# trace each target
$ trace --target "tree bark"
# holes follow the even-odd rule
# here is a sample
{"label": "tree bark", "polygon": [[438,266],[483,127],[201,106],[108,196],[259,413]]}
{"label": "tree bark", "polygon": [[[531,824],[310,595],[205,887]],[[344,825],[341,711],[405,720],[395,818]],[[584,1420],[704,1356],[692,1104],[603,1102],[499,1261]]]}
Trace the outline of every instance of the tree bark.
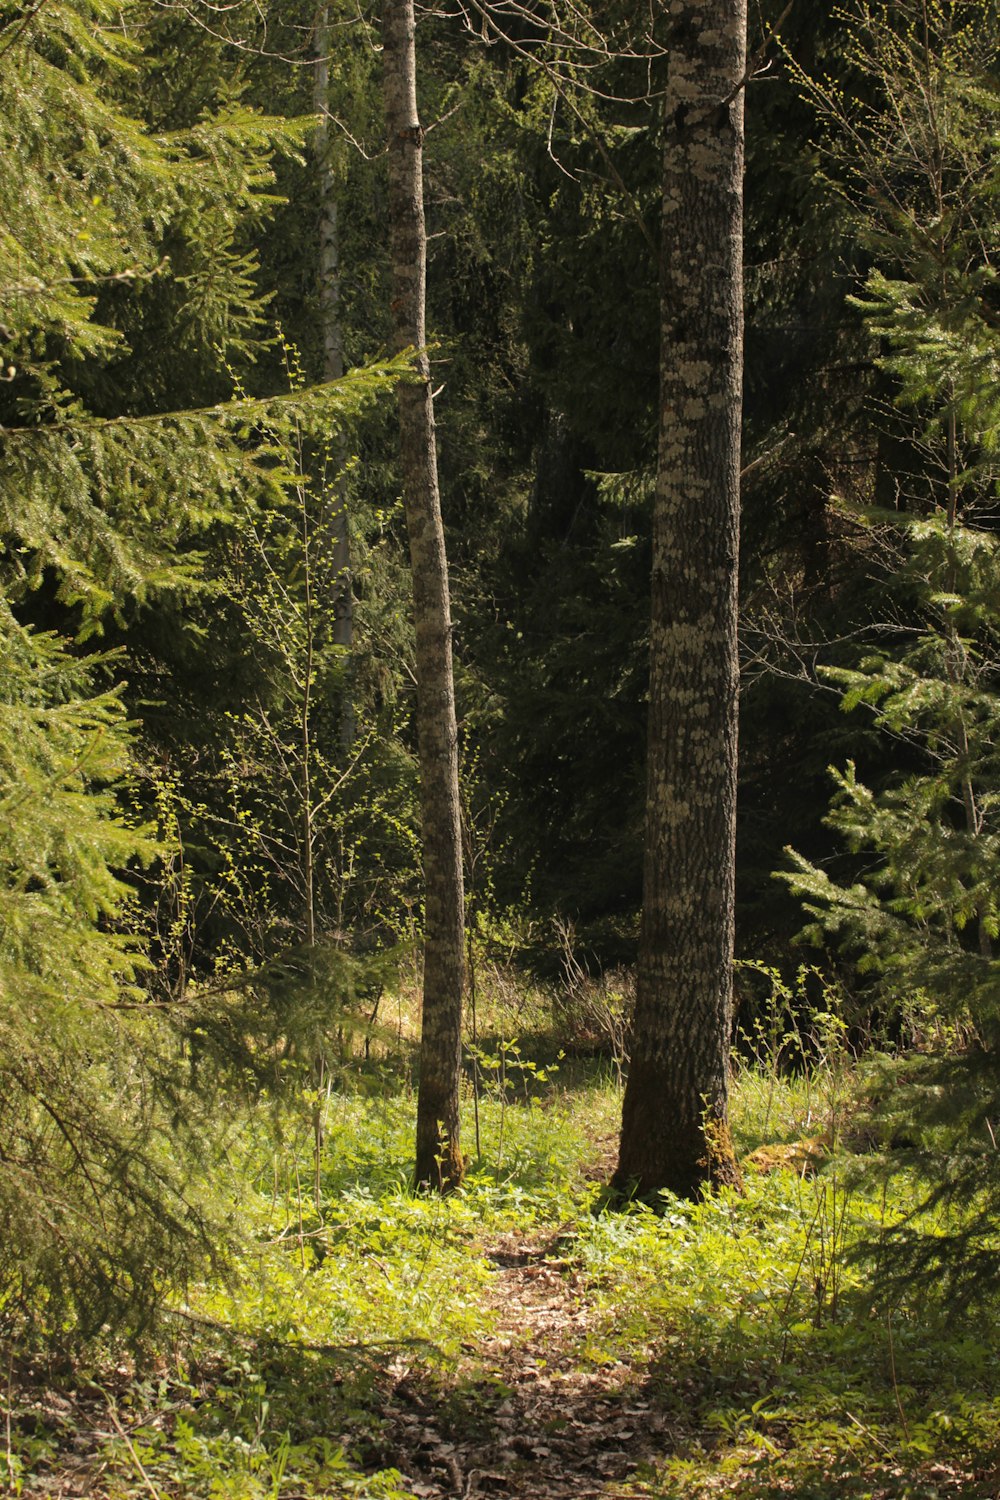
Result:
{"label": "tree bark", "polygon": [[[319,118],[314,144],[318,170],[319,204],[319,268],[318,285],[323,355],[323,380],[340,380],[345,372],[341,295],[339,206],[337,181],[332,162],[328,119],[329,99],[329,6],[322,6],[315,25],[313,90],[315,111]],[[354,647],[353,577],[347,499],[342,473],[347,454],[339,437],[327,458],[335,470],[334,482],[323,487],[323,528],[329,538],[333,578],[334,642],[349,654]],[[351,677],[349,658],[341,720],[341,740],[346,750],[356,738],[356,722],[351,693]]]}
{"label": "tree bark", "polygon": [[647,1196],[665,1188],[690,1197],[708,1182],[737,1183],[739,1178],[726,1120],[732,1001],[738,684],[737,605],[742,364],[742,197],[746,0],[671,0],[663,197],[660,442],[654,519],[651,652],[644,891],[634,1041],[624,1104],[616,1189]]}
{"label": "tree bark", "polygon": [[383,15],[383,57],[388,146],[394,340],[396,351],[414,347],[417,380],[400,383],[398,394],[404,499],[412,568],[418,705],[417,711],[425,894],[425,930],[422,1025],[416,1147],[416,1182],[445,1189],[459,1182],[463,1168],[459,1136],[462,995],[464,979],[464,913],[457,747],[448,575],[438,487],[433,401],[425,345],[426,240],[422,179],[422,132],[417,111],[413,0],[385,0]]}

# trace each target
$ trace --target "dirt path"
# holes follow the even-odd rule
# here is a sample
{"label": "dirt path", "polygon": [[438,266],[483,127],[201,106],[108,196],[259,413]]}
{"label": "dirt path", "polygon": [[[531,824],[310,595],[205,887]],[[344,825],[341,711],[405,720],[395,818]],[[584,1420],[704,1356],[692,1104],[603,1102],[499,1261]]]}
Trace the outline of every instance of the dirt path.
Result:
{"label": "dirt path", "polygon": [[424,1392],[403,1372],[382,1415],[386,1422],[381,1461],[398,1467],[417,1496],[468,1500],[480,1495],[495,1500],[583,1500],[613,1497],[639,1466],[676,1445],[676,1421],[660,1411],[654,1390],[622,1363],[600,1364],[587,1358],[588,1333],[597,1319],[572,1268],[559,1257],[558,1241],[511,1234],[492,1241],[487,1253],[498,1272],[490,1296],[499,1320],[493,1336],[480,1345],[446,1398]]}
{"label": "dirt path", "polygon": [[[334,1409],[343,1425],[340,1442],[370,1470],[396,1468],[419,1500],[627,1500],[636,1469],[677,1448],[686,1435],[677,1415],[664,1409],[662,1392],[672,1388],[600,1353],[608,1343],[600,1309],[557,1232],[495,1236],[482,1251],[496,1272],[486,1290],[476,1284],[495,1317],[492,1335],[469,1346],[458,1367],[441,1376],[429,1372],[426,1358],[398,1356],[378,1373],[356,1408]],[[210,1401],[227,1368],[215,1357],[195,1377],[202,1385],[202,1398],[186,1382],[176,1395],[167,1387],[153,1403],[127,1364],[104,1373],[101,1385],[78,1386],[31,1371],[6,1398],[25,1443],[38,1434],[38,1451],[29,1462],[28,1492],[64,1500],[146,1494],[164,1500],[202,1488],[177,1456],[171,1439],[174,1417],[201,1399]],[[337,1367],[310,1355],[300,1369],[295,1399],[303,1409],[326,1410]],[[246,1493],[263,1493],[267,1471],[260,1470]],[[154,1456],[148,1442],[153,1431],[164,1434],[163,1449]]]}

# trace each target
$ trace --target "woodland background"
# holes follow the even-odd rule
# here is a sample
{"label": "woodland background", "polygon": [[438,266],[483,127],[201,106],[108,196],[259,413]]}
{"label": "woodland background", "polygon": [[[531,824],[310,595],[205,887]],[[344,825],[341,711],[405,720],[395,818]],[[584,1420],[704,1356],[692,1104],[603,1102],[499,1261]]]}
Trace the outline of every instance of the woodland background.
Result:
{"label": "woodland background", "polygon": [[[429,243],[429,333],[452,594],[472,992],[466,1070],[475,1144],[464,1204],[433,1207],[403,1192],[422,899],[409,582],[392,395],[407,362],[391,358],[379,18],[356,8],[53,0],[0,4],[0,637],[0,1322],[10,1346],[5,1476],[15,1489],[84,1484],[188,1494],[393,1493],[388,1464],[461,1494],[447,1459],[417,1459],[371,1424],[416,1374],[351,1364],[335,1444],[274,1351],[297,1344],[321,1359],[383,1337],[397,1360],[423,1339],[454,1360],[465,1335],[403,1274],[402,1322],[369,1327],[372,1264],[441,1248],[440,1281],[486,1278],[476,1236],[486,1225],[495,1269],[520,1233],[548,1267],[572,1217],[571,1277],[619,1276],[625,1306],[661,1256],[718,1255],[698,1330],[676,1306],[608,1361],[645,1370],[662,1327],[715,1339],[710,1390],[691,1373],[681,1467],[647,1481],[658,1494],[705,1493],[710,1431],[733,1451],[733,1493],[771,1493],[756,1461],[792,1451],[796,1410],[809,1425],[795,1490],[929,1495],[989,1486],[997,1410],[982,1344],[956,1332],[957,1307],[989,1321],[995,1285],[998,614],[997,500],[1000,12],[987,0],[753,8],[747,98],[746,309],[736,1071],[757,1102],[736,1115],[744,1150],[782,1134],[773,1175],[737,1207],[674,1207],[676,1239],[645,1211],[594,1219],[586,1141],[610,1138],[623,1070],[641,888],[651,503],[656,457],[664,18],[659,9],[430,6],[417,25]],[[795,1226],[774,1290],[761,1264],[732,1330],[738,1273],[722,1262],[728,1212]],[[301,1278],[239,1312],[219,1301],[264,1244]],[[893,1402],[850,1394],[863,1341],[846,1289],[874,1313]],[[543,1111],[577,1099],[593,1064],[598,1113],[545,1133]],[[799,1336],[823,1394],[774,1396]],[[169,1344],[187,1394],[132,1385]],[[80,1390],[84,1367],[102,1397],[59,1428],[51,1392]],[[334,1267],[338,1233],[365,1246],[366,1269]],[[814,1184],[802,1172],[844,1148],[857,1162]],[[421,1365],[425,1410],[458,1398]],[[89,1432],[74,1479],[64,1465],[69,1429]],[[316,1266],[341,1290],[305,1311]],[[777,1321],[748,1334],[755,1296]],[[466,1247],[461,1273],[446,1258],[449,1234]],[[877,1255],[865,1237],[882,1192]],[[931,1399],[946,1367],[953,1405]]]}

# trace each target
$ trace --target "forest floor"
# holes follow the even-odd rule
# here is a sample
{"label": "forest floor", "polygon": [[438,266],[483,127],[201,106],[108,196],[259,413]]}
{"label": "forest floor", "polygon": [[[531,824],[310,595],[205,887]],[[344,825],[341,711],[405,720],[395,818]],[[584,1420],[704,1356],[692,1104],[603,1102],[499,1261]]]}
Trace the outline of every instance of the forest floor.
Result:
{"label": "forest floor", "polygon": [[309,1100],[275,1145],[271,1119],[241,1120],[231,1153],[233,1202],[244,1217],[249,1249],[229,1284],[194,1287],[145,1349],[33,1363],[10,1356],[0,1374],[0,1493],[78,1500],[333,1500],[475,1500],[785,1500],[934,1500],[1000,1497],[1000,1313],[989,1296],[964,1316],[927,1285],[888,1294],[873,1279],[872,1247],[914,1206],[915,1186],[899,1175],[860,1175],[849,1153],[818,1146],[845,1117],[852,1077],[845,1058],[791,1080],[760,1059],[739,1074],[732,1113],[739,1149],[765,1171],[746,1170],[746,1194],[616,1213],[602,1209],[601,1187],[611,1173],[620,1097],[614,1070],[599,1061],[558,1060],[550,1037],[516,1040],[511,1026],[504,1046],[482,1050],[478,1128],[470,1112],[465,1139],[478,1144],[465,1186],[446,1200],[412,1195],[407,1182],[414,1099],[406,1077],[386,1065],[328,1097],[322,1159],[313,1160]]}
{"label": "forest floor", "polygon": [[496,1324],[473,1355],[460,1363],[452,1399],[443,1401],[404,1376],[384,1408],[384,1450],[407,1473],[413,1494],[443,1500],[477,1495],[562,1500],[612,1495],[642,1467],[676,1446],[677,1417],[662,1410],[646,1377],[620,1358],[598,1366],[580,1359],[580,1350],[595,1329],[586,1283],[561,1256],[559,1234],[529,1235],[515,1231],[492,1239],[485,1251],[497,1274],[485,1301],[495,1310]]}

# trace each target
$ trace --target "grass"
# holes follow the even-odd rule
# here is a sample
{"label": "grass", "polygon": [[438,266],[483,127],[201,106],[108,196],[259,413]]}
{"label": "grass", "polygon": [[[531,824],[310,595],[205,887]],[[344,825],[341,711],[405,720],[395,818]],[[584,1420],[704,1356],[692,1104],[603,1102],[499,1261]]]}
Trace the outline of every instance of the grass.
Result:
{"label": "grass", "polygon": [[[5,1433],[0,1431],[0,1476],[11,1493],[157,1497],[161,1500],[298,1500],[337,1495],[387,1500],[413,1492],[401,1475],[389,1397],[405,1383],[420,1410],[446,1409],[454,1440],[485,1427],[507,1393],[495,1371],[497,1242],[518,1234],[525,1244],[558,1243],[557,1270],[589,1309],[585,1328],[568,1331],[570,1359],[589,1371],[620,1369],[671,1422],[672,1441],[613,1493],[681,1500],[722,1495],[746,1500],[853,1495],[899,1500],[996,1494],[1000,1477],[1000,1408],[993,1356],[998,1334],[996,1304],[988,1298],[966,1319],[924,1287],[887,1301],[873,1279],[880,1237],[916,1205],[916,1187],[903,1176],[859,1179],[842,1147],[848,1128],[853,1065],[834,1033],[810,1070],[790,1077],[765,1054],[738,1070],[733,1103],[734,1134],[741,1153],[820,1135],[831,1151],[817,1176],[804,1176],[765,1156],[771,1172],[748,1171],[745,1195],[721,1194],[697,1205],[666,1200],[662,1213],[597,1211],[621,1109],[614,1067],[599,1059],[562,1058],[536,1007],[521,1005],[480,1038],[479,1147],[462,1190],[446,1199],[413,1195],[409,1189],[414,1103],[406,1076],[386,1066],[326,1100],[322,1157],[314,1162],[310,1098],[286,1122],[276,1147],[270,1117],[248,1118],[241,1155],[232,1161],[232,1212],[243,1219],[251,1247],[229,1283],[195,1288],[173,1319],[174,1332],[135,1364],[115,1355],[91,1372],[9,1365]],[[471,1084],[465,1100],[464,1140],[475,1140]]]}

